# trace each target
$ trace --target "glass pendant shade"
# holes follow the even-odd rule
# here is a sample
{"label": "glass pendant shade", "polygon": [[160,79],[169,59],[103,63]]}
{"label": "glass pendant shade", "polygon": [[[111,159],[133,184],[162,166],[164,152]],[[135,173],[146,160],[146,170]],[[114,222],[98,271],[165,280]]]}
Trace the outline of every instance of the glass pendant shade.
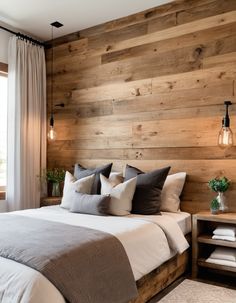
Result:
{"label": "glass pendant shade", "polygon": [[230,128],[230,119],[228,109],[229,106],[232,105],[231,101],[225,101],[224,103],[226,107],[226,110],[224,118],[222,120],[222,127],[219,133],[218,140],[218,144],[220,148],[228,148],[232,146],[233,146],[233,134],[231,129]]}
{"label": "glass pendant shade", "polygon": [[219,147],[223,148],[227,148],[233,146],[233,135],[232,131],[229,127],[225,127],[223,126],[220,131],[219,133],[218,142]]}
{"label": "glass pendant shade", "polygon": [[50,126],[50,129],[48,133],[48,137],[49,141],[55,141],[57,136],[57,133],[55,131],[53,126]]}

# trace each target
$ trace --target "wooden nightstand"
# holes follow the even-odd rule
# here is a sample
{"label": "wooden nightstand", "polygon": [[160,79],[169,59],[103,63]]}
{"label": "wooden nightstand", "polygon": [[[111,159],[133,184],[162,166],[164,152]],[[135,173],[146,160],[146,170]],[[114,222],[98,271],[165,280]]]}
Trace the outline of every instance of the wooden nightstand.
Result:
{"label": "wooden nightstand", "polygon": [[231,247],[236,249],[236,242],[225,241],[221,240],[212,240],[213,230],[219,225],[236,226],[236,213],[224,213],[216,215],[212,215],[209,211],[204,211],[193,215],[192,220],[192,274],[193,278],[196,278],[200,267],[205,267],[225,271],[236,273],[236,267],[215,264],[206,262],[206,260],[217,246]]}
{"label": "wooden nightstand", "polygon": [[61,201],[62,197],[45,197],[41,198],[41,200],[40,207],[47,206],[57,205],[61,203]]}

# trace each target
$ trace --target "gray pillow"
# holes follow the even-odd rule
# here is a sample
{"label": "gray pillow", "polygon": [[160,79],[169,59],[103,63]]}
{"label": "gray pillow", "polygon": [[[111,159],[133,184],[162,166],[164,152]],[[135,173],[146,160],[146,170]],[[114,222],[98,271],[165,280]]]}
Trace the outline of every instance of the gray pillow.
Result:
{"label": "gray pillow", "polygon": [[83,167],[83,166],[79,164],[75,164],[74,171],[74,176],[78,179],[79,179],[95,174],[95,179],[92,187],[91,194],[100,194],[101,190],[100,174],[101,174],[108,178],[110,174],[112,166],[112,163],[111,163],[104,166],[92,169],[87,169]]}
{"label": "gray pillow", "polygon": [[159,214],[161,205],[161,191],[164,184],[166,178],[171,167],[167,167],[147,173],[145,173],[138,169],[134,167],[127,165],[125,173],[125,181],[137,176],[137,181],[136,188],[132,202],[132,208],[131,213],[146,215]]}
{"label": "gray pillow", "polygon": [[88,214],[97,215],[105,215],[109,214],[110,196],[111,195],[94,195],[84,194],[77,192],[76,191],[77,197],[77,199],[73,201],[72,206],[71,204],[70,211],[72,212]]}

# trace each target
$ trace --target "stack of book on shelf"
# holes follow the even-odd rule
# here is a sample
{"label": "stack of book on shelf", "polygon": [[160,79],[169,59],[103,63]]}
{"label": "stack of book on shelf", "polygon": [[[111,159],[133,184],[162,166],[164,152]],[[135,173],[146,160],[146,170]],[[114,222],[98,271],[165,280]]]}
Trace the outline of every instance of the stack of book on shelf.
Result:
{"label": "stack of book on shelf", "polygon": [[[228,266],[231,266],[236,267],[236,248],[224,247],[217,247],[211,254],[209,258],[205,261],[212,263]],[[213,232],[213,234],[212,239],[219,240],[234,242],[236,241],[236,229],[235,227],[225,226],[218,226]]]}

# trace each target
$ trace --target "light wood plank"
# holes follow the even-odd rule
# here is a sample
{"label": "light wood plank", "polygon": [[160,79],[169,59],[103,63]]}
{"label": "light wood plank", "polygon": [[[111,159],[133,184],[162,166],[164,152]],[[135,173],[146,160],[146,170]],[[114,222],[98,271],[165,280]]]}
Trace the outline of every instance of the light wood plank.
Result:
{"label": "light wood plank", "polygon": [[[191,22],[191,21],[201,19],[210,16],[218,15],[224,13],[234,10],[236,10],[236,3],[234,0],[220,1],[222,0],[217,0],[211,2],[203,3],[200,5],[193,6],[185,10],[179,11],[177,13],[177,24],[181,24]],[[197,2],[200,4],[198,1]]]}
{"label": "light wood plank", "polygon": [[226,37],[233,35],[236,24],[235,22],[220,27],[212,28],[188,34],[181,36],[181,44],[179,41],[179,37],[176,37],[165,40],[155,42],[127,48],[122,50],[109,53],[102,54],[102,63],[104,64],[110,62],[123,60],[125,59],[137,57],[145,55],[149,55],[154,53],[159,54],[164,53],[168,51],[179,49],[190,46],[199,44],[201,46],[206,45],[210,42],[214,42],[218,44],[217,45],[216,50],[220,51],[224,51],[225,46],[224,46],[227,42]]}
{"label": "light wood plank", "polygon": [[203,67],[206,68],[213,67],[217,65],[218,66],[224,66],[229,63],[236,65],[236,52],[231,52],[233,53],[226,53],[228,54],[214,56],[203,59]]}
{"label": "light wood plank", "polygon": [[[145,121],[141,123],[133,123],[133,138],[134,136],[133,146],[138,147],[148,147],[150,148],[158,146],[159,147],[175,147],[180,146],[184,147],[191,146],[213,146],[217,144],[217,131],[221,127],[220,123],[221,119],[219,116],[215,118],[208,118],[186,119],[171,120],[171,123],[167,123],[163,120],[157,121],[150,121],[152,122]],[[233,129],[236,126],[236,122],[232,124]]]}
{"label": "light wood plank", "polygon": [[128,47],[132,47],[155,42],[191,33],[209,28],[212,28],[235,22],[236,16],[236,11],[228,12],[227,13],[191,22],[168,29],[139,37],[123,41],[112,45],[108,51],[110,52],[124,49]]}
{"label": "light wood plank", "polygon": [[107,100],[111,100],[119,98],[126,98],[134,96],[139,96],[149,94],[151,94],[151,79],[150,79],[145,80],[133,81],[129,83],[123,83],[122,86],[122,90],[120,83],[101,86],[88,89],[75,90],[72,92],[72,96],[73,100],[78,100],[79,103],[91,101]]}

